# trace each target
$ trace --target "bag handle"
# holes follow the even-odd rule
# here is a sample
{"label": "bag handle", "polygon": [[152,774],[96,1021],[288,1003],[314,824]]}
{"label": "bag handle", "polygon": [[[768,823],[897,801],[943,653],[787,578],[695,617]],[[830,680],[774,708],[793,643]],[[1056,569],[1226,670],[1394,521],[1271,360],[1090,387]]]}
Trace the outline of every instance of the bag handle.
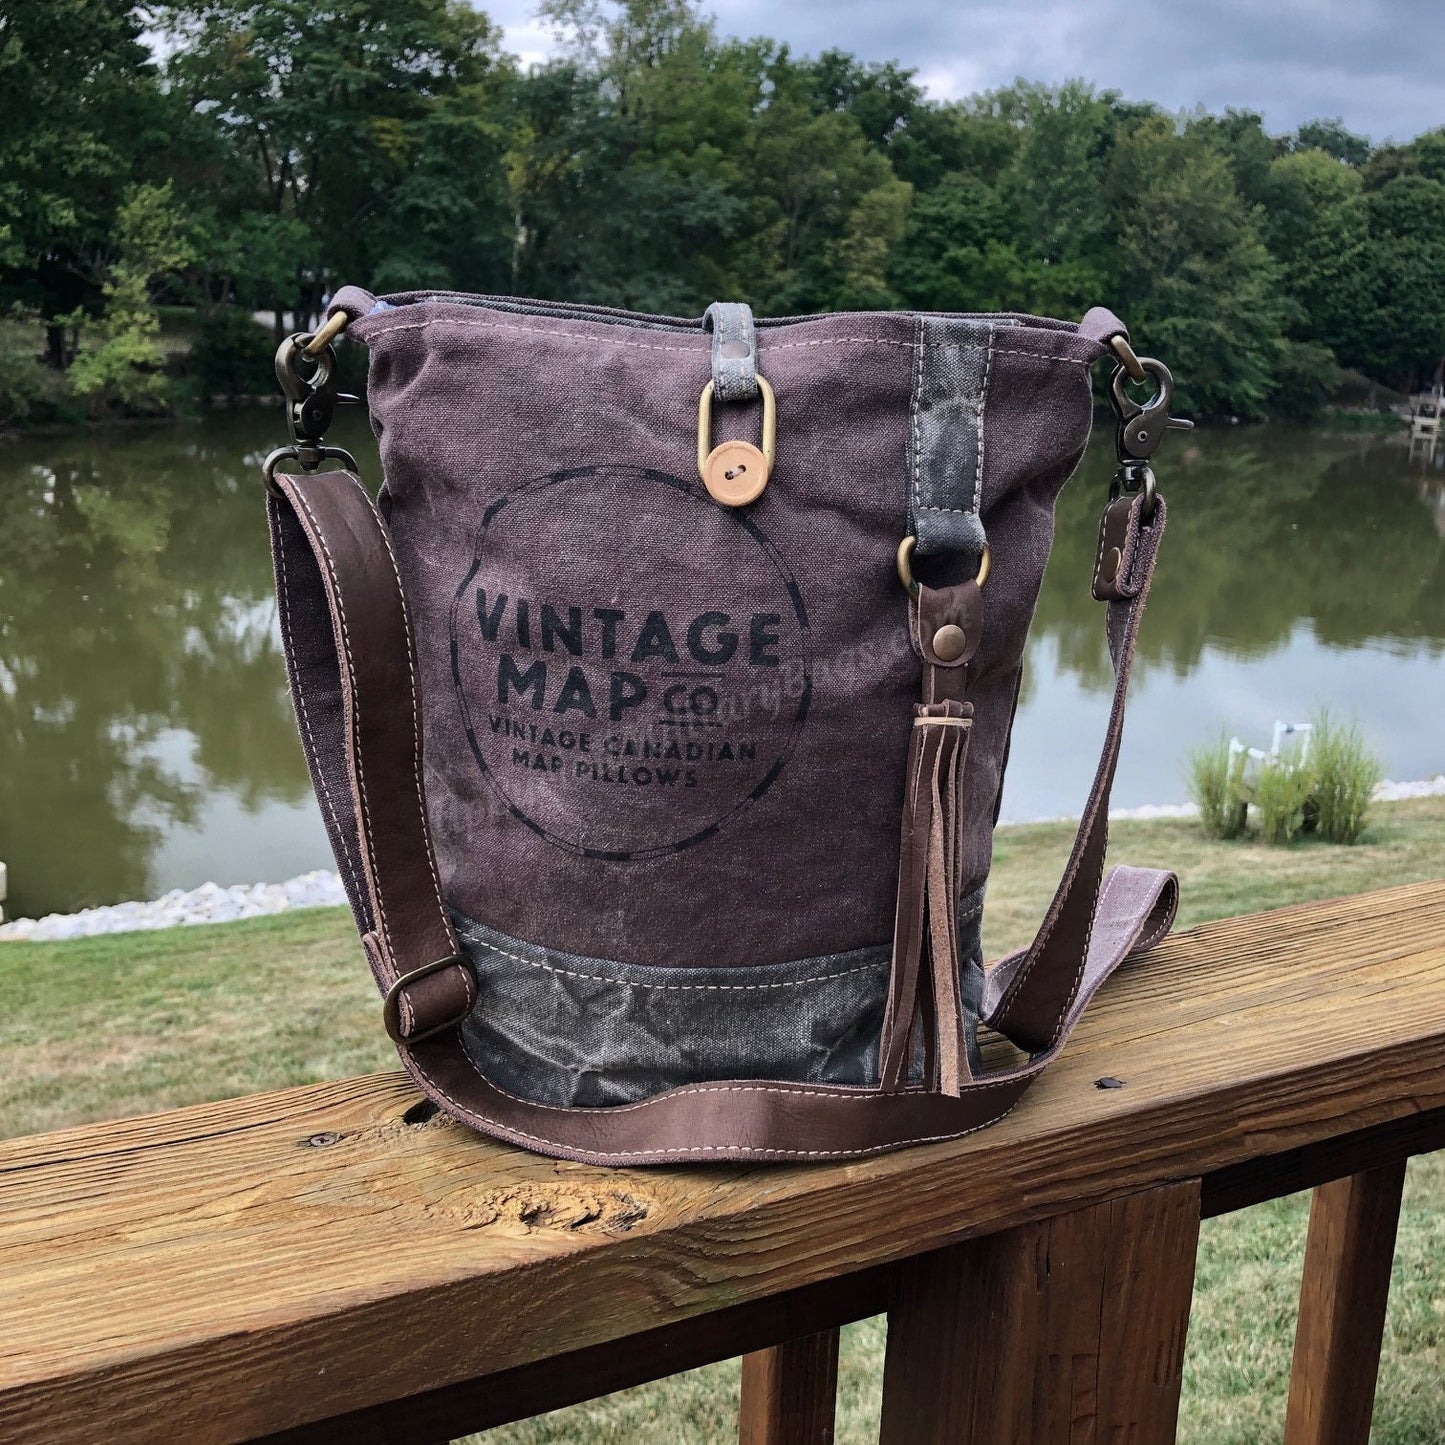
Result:
{"label": "bag handle", "polygon": [[1173,874],[1118,867],[1101,884],[1109,795],[1121,741],[1124,695],[1165,516],[1162,501],[1146,524],[1143,496],[1121,497],[1105,510],[1104,535],[1125,528],[1121,568],[1104,595],[1116,686],[1104,750],[1070,861],[1035,945],[1001,963],[990,976],[983,1016],[1033,1054],[1023,1063],[962,1082],[956,1093],[766,1081],[731,1081],[690,1085],[614,1108],[559,1108],[519,1099],[482,1078],[463,1049],[458,1023],[475,1004],[476,983],[460,955],[436,878],[422,782],[420,705],[414,650],[403,590],[384,521],[353,472],[276,473],[268,500],[283,641],[307,757],[378,984],[387,995],[401,1062],[425,1094],[481,1131],[554,1155],[607,1165],[735,1158],[827,1158],[859,1155],[969,1133],[1006,1114],[1058,1051],[1090,997],[1124,958],[1153,946],[1170,928],[1178,897]]}

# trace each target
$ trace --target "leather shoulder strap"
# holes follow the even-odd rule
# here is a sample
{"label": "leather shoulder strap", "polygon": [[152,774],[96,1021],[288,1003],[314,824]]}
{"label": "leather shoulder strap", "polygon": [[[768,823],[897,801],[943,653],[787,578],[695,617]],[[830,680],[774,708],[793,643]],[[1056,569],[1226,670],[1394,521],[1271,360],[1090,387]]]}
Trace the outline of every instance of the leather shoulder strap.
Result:
{"label": "leather shoulder strap", "polygon": [[[441,894],[424,802],[421,704],[409,618],[389,535],[372,499],[356,476],[345,472],[275,475],[269,505],[283,636],[302,738],[337,852],[374,973],[389,998],[388,1027],[395,1034],[412,1039],[470,1011],[476,996],[475,979],[462,959]],[[325,607],[298,611],[296,587]]]}
{"label": "leather shoulder strap", "polygon": [[610,1165],[748,1158],[845,1158],[968,1133],[1005,1115],[1056,1053],[1093,992],[1125,957],[1154,945],[1172,923],[1178,889],[1171,873],[1118,868],[1101,884],[1109,794],[1122,736],[1123,702],[1130,663],[1165,516],[1162,501],[1150,523],[1136,505],[1127,514],[1129,572],[1106,607],[1117,684],[1104,751],[1068,869],[1035,945],[1001,963],[989,978],[984,1015],[1032,1054],[1025,1063],[966,1080],[952,1093],[757,1081],[693,1084],[616,1108],[556,1108],[516,1098],[482,1078],[462,1046],[457,1020],[475,1005],[476,983],[460,957],[437,879],[423,794],[421,706],[405,596],[384,522],[358,478],[346,472],[275,476],[269,504],[283,638],[304,747],[373,970],[395,1008],[388,1021],[405,1067],[428,1097],[480,1130],[557,1156]]}

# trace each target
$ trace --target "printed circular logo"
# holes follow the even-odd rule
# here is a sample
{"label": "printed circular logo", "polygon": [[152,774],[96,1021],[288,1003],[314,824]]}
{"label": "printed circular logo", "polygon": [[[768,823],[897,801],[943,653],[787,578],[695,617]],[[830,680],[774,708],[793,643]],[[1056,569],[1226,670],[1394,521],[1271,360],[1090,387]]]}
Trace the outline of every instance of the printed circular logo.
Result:
{"label": "printed circular logo", "polygon": [[747,513],[718,507],[700,486],[653,470],[603,465],[553,473],[523,484],[488,507],[451,610],[450,635],[454,683],[473,757],[488,783],[517,818],[553,844],[602,860],[632,860],[675,852],[707,840],[773,787],[783,772],[809,710],[808,616],[798,585],[774,545]]}

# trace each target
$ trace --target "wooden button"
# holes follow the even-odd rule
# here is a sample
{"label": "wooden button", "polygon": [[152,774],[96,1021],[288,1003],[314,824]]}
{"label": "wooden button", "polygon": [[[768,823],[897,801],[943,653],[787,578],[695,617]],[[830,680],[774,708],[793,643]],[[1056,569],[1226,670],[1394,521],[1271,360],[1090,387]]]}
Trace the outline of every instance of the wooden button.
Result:
{"label": "wooden button", "polygon": [[1122,559],[1121,549],[1117,547],[1110,547],[1101,558],[1099,570],[1101,580],[1106,583],[1112,583],[1117,577]]}
{"label": "wooden button", "polygon": [[708,454],[703,469],[703,481],[710,495],[722,505],[733,507],[744,506],[754,501],[762,494],[768,480],[766,459],[760,449],[746,441],[734,440],[720,443]]}
{"label": "wooden button", "polygon": [[936,631],[932,640],[932,651],[941,662],[952,663],[962,657],[967,647],[967,638],[963,629],[954,624],[945,624]]}

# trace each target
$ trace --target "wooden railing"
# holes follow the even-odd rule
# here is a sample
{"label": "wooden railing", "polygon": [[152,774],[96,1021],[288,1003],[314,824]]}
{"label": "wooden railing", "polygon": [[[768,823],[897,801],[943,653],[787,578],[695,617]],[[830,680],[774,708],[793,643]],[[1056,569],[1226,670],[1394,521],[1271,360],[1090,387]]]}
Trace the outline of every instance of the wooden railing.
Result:
{"label": "wooden railing", "polygon": [[1010,1118],[975,1137],[842,1166],[597,1171],[491,1144],[428,1111],[399,1075],[354,1079],[0,1144],[0,1438],[8,1442],[434,1442],[744,1353],[741,1439],[754,1445],[830,1440],[839,1324],[888,1312],[881,1437],[888,1442],[1169,1441],[1174,1435],[1199,1219],[1315,1185],[1286,1435],[1291,1445],[1366,1439],[1405,1158],[1445,1146],[1445,883],[1222,922],[1180,935],[1112,981],[1054,1069]]}

